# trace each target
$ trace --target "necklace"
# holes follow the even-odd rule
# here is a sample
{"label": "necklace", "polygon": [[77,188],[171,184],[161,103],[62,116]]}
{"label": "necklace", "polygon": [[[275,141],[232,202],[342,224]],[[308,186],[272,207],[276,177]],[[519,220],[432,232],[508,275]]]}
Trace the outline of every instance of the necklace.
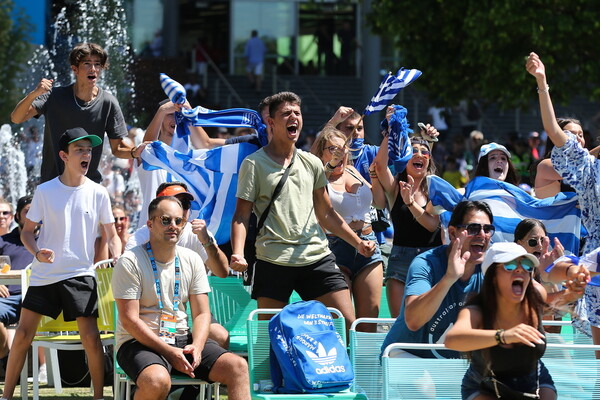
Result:
{"label": "necklace", "polygon": [[73,98],[78,108],[83,111],[88,109],[92,106],[99,96],[100,92],[100,90],[98,87],[98,92],[94,98],[93,98],[88,102],[84,102],[82,107],[80,104],[76,95],[75,94],[75,89],[73,86]]}

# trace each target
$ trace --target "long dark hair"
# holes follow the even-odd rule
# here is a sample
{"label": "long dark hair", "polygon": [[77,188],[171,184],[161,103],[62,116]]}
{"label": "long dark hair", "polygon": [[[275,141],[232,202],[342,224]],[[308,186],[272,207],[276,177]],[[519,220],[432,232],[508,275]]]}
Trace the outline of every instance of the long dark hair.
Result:
{"label": "long dark hair", "polygon": [[[498,311],[498,302],[496,290],[495,280],[498,268],[501,268],[498,263],[494,263],[488,269],[485,274],[482,287],[479,293],[475,294],[468,299],[465,306],[476,306],[480,309],[483,320],[483,329],[494,329],[494,324]],[[532,278],[525,290],[525,295],[523,303],[526,309],[527,320],[526,323],[537,328],[541,323],[543,310],[546,305],[541,295],[534,286]],[[490,360],[489,349],[483,349],[482,353],[484,360],[489,364]],[[466,355],[471,359],[471,352]]]}

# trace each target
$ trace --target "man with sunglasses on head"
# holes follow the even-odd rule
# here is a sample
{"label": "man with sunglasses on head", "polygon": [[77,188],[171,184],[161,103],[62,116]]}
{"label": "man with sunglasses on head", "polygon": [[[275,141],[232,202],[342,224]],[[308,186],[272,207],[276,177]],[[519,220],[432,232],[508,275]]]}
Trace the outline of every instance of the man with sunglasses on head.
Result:
{"label": "man with sunglasses on head", "polygon": [[[205,221],[200,219],[189,221],[191,203],[194,198],[192,194],[187,191],[187,184],[180,182],[165,182],[160,185],[156,192],[156,197],[167,196],[172,196],[176,198],[181,202],[183,209],[184,224],[177,241],[177,245],[191,250],[200,255],[205,266],[215,275],[224,278],[228,276],[229,272],[229,264],[227,258],[216,242],[213,235],[207,228]],[[210,338],[218,342],[223,348],[229,348],[229,332],[213,318],[210,328]],[[137,230],[129,239],[124,250],[130,250],[149,241],[150,237],[150,231],[148,226],[144,225]]]}
{"label": "man with sunglasses on head", "polygon": [[[403,303],[399,316],[385,339],[382,350],[390,344],[399,342],[416,343],[443,343],[445,334],[456,320],[459,310],[464,304],[469,293],[480,291],[483,279],[483,275],[480,267],[494,231],[492,212],[486,203],[478,201],[465,201],[458,204],[453,211],[448,230],[451,243],[434,248],[415,257],[409,268]],[[459,358],[459,353],[451,351],[408,350],[400,352],[399,356],[408,357],[439,358]]]}
{"label": "man with sunglasses on head", "polygon": [[[227,351],[209,336],[211,316],[207,294],[210,290],[204,265],[199,255],[195,252],[177,245],[186,223],[184,210],[180,201],[175,196],[158,196],[149,205],[147,226],[150,234],[149,241],[124,253],[117,263],[112,278],[112,287],[119,314],[119,318],[116,332],[117,360],[127,375],[134,380],[137,387],[135,397],[141,399],[166,399],[171,387],[171,372],[182,374],[207,381],[216,381],[227,385],[229,400],[250,399],[248,365],[244,359]],[[188,326],[187,305],[191,308],[192,325]]]}

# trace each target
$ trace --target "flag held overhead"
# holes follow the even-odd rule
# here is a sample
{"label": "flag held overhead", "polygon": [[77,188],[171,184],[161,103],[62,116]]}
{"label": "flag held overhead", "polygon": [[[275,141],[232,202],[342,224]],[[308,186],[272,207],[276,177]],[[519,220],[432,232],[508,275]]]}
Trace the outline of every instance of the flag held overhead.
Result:
{"label": "flag held overhead", "polygon": [[371,113],[383,110],[397,94],[401,89],[409,85],[417,79],[423,73],[419,70],[415,69],[408,69],[400,68],[394,76],[390,72],[382,81],[376,93],[373,97],[363,113],[365,115],[370,115]]}

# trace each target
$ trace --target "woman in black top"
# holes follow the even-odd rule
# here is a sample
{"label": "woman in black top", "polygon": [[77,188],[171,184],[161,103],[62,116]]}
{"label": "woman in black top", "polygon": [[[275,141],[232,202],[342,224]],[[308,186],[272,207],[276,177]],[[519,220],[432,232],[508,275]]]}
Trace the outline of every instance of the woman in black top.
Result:
{"label": "woman in black top", "polygon": [[[473,297],[460,312],[457,321],[446,336],[445,345],[451,349],[470,353],[471,364],[463,379],[462,386],[462,399],[492,399],[499,398],[497,390],[503,385],[515,391],[537,395],[544,400],[556,400],[556,390],[552,379],[544,365],[540,360],[545,350],[546,342],[541,323],[542,312],[546,299],[546,291],[541,285],[533,280],[533,272],[539,263],[538,259],[516,243],[508,242],[500,242],[492,245],[488,250],[481,266],[485,278],[481,292]],[[496,379],[499,383],[493,384]]]}

